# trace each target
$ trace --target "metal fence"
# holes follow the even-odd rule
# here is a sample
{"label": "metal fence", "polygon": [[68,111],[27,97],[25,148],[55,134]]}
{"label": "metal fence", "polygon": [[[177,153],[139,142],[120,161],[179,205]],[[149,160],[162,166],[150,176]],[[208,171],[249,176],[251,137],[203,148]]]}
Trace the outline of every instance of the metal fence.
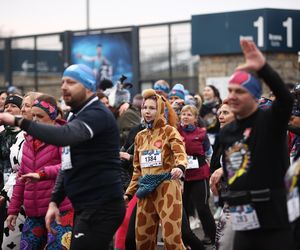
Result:
{"label": "metal fence", "polygon": [[132,38],[132,50],[133,82],[135,87],[135,91],[138,92],[147,87],[151,87],[156,80],[163,79],[167,80],[172,85],[178,82],[185,84],[186,88],[194,92],[198,92],[198,56],[192,56],[191,51],[191,21],[182,21],[180,22],[164,23],[138,26],[122,27],[88,30],[67,31],[56,33],[23,36],[4,38],[0,38],[0,88],[2,89],[12,85],[22,89],[24,92],[32,90],[50,93],[58,97],[60,94],[61,75],[65,67],[72,63],[70,53],[71,45],[71,41],[75,36],[97,34],[109,34],[126,31],[130,31]]}

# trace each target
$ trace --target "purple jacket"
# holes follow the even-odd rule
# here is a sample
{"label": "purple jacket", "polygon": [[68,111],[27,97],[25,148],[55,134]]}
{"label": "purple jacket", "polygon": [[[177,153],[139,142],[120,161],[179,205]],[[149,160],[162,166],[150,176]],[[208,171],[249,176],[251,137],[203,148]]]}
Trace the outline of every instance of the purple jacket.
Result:
{"label": "purple jacket", "polygon": [[[49,145],[42,142],[38,143],[35,150],[33,137],[29,135],[25,135],[25,140],[23,148],[23,153],[22,160],[18,174],[19,177],[24,174],[43,171],[46,173],[46,179],[35,182],[25,183],[17,178],[16,183],[13,190],[13,194],[8,209],[8,215],[18,215],[20,208],[23,204],[27,215],[27,216],[32,217],[45,216],[51,197],[51,193],[55,183],[56,177],[61,166],[61,148],[53,145]],[[60,211],[64,211],[72,209],[71,203],[67,198],[60,204]]]}

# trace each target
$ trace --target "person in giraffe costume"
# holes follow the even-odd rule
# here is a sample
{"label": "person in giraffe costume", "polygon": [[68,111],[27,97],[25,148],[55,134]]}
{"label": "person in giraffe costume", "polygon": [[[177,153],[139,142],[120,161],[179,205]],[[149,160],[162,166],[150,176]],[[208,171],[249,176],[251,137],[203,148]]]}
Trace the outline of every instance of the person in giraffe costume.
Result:
{"label": "person in giraffe costume", "polygon": [[169,104],[164,97],[156,94],[154,90],[148,89],[143,92],[142,116],[144,120],[146,129],[139,132],[135,139],[135,149],[133,162],[134,168],[134,172],[130,184],[125,193],[124,198],[126,202],[136,193],[138,200],[136,223],[136,245],[137,249],[156,249],[157,241],[157,235],[159,223],[161,220],[164,249],[171,250],[178,250],[185,249],[181,237],[182,203],[180,180],[184,172],[187,165],[187,159],[184,145],[181,137],[178,131],[173,127],[167,124],[164,117],[165,107],[171,108]]}

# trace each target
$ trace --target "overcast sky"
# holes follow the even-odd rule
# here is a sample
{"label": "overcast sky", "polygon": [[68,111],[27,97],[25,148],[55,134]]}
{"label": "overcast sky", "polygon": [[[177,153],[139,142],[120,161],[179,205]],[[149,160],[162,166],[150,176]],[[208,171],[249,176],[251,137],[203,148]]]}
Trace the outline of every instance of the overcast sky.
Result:
{"label": "overcast sky", "polygon": [[[184,20],[189,20],[192,15],[250,9],[265,8],[300,9],[300,0],[250,0],[246,1],[240,0],[104,0],[89,0],[90,4],[90,28],[101,28],[133,25],[150,24],[164,22]],[[54,32],[59,32],[67,30],[79,30],[87,28],[86,7],[87,0],[0,0],[0,8],[1,12],[0,21],[0,34],[6,36],[27,35]]]}

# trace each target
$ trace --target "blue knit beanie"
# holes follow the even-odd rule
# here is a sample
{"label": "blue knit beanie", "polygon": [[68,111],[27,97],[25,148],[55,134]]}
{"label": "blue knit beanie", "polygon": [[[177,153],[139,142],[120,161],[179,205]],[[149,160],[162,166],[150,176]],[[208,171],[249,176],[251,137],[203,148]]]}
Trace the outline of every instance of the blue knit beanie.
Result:
{"label": "blue knit beanie", "polygon": [[177,84],[176,83],[170,92],[169,91],[168,98],[169,98],[173,96],[176,96],[183,100],[185,99],[184,88],[184,86],[182,84],[178,83]]}
{"label": "blue knit beanie", "polygon": [[64,74],[63,72],[63,77],[70,77],[79,82],[86,88],[94,92],[96,91],[96,80],[93,72],[92,69],[87,66],[83,64],[74,64],[65,69]]}
{"label": "blue knit beanie", "polygon": [[262,88],[259,80],[251,74],[247,72],[243,71],[235,71],[231,77],[230,76],[229,84],[236,84],[240,85],[245,88],[251,93],[254,98],[258,100],[261,96],[262,92]]}
{"label": "blue knit beanie", "polygon": [[153,89],[157,91],[162,91],[167,94],[169,93],[169,87],[158,83],[155,83]]}

